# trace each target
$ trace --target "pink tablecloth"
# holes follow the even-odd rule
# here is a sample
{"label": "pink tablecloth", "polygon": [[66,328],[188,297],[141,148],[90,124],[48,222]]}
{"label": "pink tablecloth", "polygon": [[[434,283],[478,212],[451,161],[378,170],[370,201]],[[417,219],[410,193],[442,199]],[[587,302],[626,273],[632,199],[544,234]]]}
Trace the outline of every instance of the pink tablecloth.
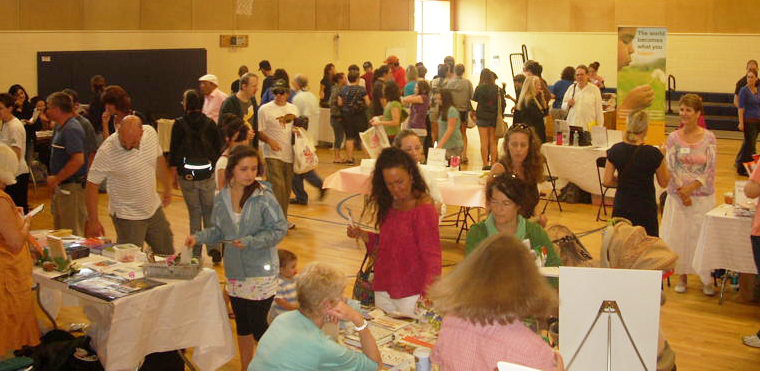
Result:
{"label": "pink tablecloth", "polygon": [[[448,205],[485,208],[485,186],[478,184],[456,184],[449,180],[435,180],[444,202]],[[323,188],[332,189],[348,193],[369,195],[371,188],[371,183],[372,171],[367,171],[363,172],[360,166],[356,166],[350,168],[342,169],[325,178]]]}

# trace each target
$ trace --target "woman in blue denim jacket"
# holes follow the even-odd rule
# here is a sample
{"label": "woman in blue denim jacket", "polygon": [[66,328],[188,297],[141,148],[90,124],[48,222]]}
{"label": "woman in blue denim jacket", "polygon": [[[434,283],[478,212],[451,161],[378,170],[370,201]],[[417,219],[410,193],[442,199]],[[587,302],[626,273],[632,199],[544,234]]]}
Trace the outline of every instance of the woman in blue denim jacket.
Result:
{"label": "woman in blue denim jacket", "polygon": [[276,246],[283,238],[287,231],[287,224],[281,208],[275,198],[268,183],[257,181],[256,177],[262,174],[261,160],[257,151],[249,146],[238,146],[230,153],[228,166],[225,170],[226,185],[215,198],[212,219],[214,225],[186,238],[185,246],[192,246],[198,243],[225,243],[225,251],[223,259],[227,279],[226,290],[229,295],[237,326],[238,344],[241,357],[241,369],[245,370],[253,356],[253,352],[257,343],[268,327],[266,318],[277,289],[277,275],[280,268]]}

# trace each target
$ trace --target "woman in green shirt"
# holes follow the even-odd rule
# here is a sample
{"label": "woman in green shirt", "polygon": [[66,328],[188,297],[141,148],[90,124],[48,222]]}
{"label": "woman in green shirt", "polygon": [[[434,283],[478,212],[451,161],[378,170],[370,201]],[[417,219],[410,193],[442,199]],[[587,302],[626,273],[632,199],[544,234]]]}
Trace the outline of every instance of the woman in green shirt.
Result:
{"label": "woman in green shirt", "polygon": [[400,89],[394,80],[390,79],[383,84],[385,84],[383,93],[386,100],[382,118],[380,118],[371,120],[370,124],[374,126],[383,125],[390,141],[393,141],[400,128],[400,124],[405,120],[408,115],[400,102]]}
{"label": "woman in green shirt", "polygon": [[529,221],[520,215],[521,208],[526,206],[524,201],[526,197],[525,187],[521,180],[511,174],[507,173],[498,176],[487,185],[486,198],[490,211],[487,219],[472,226],[467,235],[465,254],[468,254],[478,247],[481,241],[492,235],[504,232],[511,234],[530,246],[536,257],[541,259],[541,266],[559,266],[561,262],[557,254],[553,249],[551,241],[546,232],[540,225]]}
{"label": "woman in green shirt", "polygon": [[446,157],[447,159],[453,156],[461,156],[463,151],[463,141],[461,131],[459,130],[460,124],[460,116],[459,111],[453,106],[453,98],[451,90],[444,89],[434,95],[439,108],[439,117],[434,118],[438,123],[438,140],[436,148],[442,148],[446,149]]}

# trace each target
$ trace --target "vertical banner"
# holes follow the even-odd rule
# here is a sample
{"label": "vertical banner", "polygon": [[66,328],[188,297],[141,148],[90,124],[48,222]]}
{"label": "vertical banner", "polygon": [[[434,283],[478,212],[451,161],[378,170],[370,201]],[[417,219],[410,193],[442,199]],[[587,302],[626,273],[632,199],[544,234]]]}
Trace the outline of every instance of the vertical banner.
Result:
{"label": "vertical banner", "polygon": [[666,28],[642,27],[618,27],[618,56],[617,111],[617,130],[626,130],[627,117],[630,113],[638,110],[645,109],[649,115],[649,127],[646,142],[650,144],[659,144],[664,141],[665,111],[665,100],[667,85],[666,62]]}

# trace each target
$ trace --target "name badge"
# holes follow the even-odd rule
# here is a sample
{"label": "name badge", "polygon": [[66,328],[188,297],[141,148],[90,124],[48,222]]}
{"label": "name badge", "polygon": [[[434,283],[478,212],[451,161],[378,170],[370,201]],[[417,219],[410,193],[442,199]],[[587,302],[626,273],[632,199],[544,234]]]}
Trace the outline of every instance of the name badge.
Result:
{"label": "name badge", "polygon": [[679,149],[679,154],[683,155],[687,155],[690,154],[690,148],[686,147],[683,147]]}

